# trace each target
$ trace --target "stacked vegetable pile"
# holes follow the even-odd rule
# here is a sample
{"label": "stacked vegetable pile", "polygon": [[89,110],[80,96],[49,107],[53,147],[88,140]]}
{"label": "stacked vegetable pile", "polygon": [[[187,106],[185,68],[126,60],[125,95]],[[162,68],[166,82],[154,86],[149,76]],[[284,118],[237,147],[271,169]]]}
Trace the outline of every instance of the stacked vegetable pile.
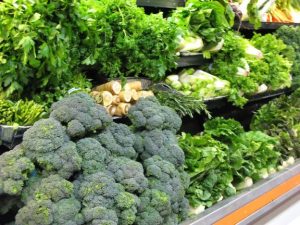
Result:
{"label": "stacked vegetable pile", "polygon": [[135,81],[127,81],[123,88],[120,81],[112,81],[95,87],[91,93],[91,96],[95,99],[97,103],[103,105],[111,116],[119,116],[117,117],[127,116],[130,107],[134,104],[141,98],[149,97],[154,95],[152,91],[147,91],[143,90],[143,86],[141,81],[137,80]]}
{"label": "stacked vegetable pile", "polygon": [[277,136],[272,137],[260,131],[252,131],[246,132],[238,122],[231,119],[216,118],[209,121],[204,124],[204,131],[199,135],[192,135],[183,133],[179,140],[180,145],[186,154],[185,169],[189,174],[191,179],[191,184],[187,192],[187,196],[195,213],[199,213],[207,207],[209,207],[226,197],[236,194],[236,191],[250,186],[257,180],[264,178],[282,168],[281,164],[285,166],[294,162],[293,158],[280,154],[279,142]]}
{"label": "stacked vegetable pile", "polygon": [[254,35],[252,39],[248,40],[236,33],[232,32],[228,32],[225,37],[225,40],[223,48],[213,56],[213,64],[207,68],[211,73],[221,78],[229,81],[231,85],[229,100],[238,106],[243,106],[247,101],[247,96],[252,95],[259,92],[263,92],[267,90],[275,90],[291,86],[292,80],[290,73],[291,69],[292,61],[290,61],[291,55],[287,55],[287,51],[288,47],[282,41],[273,35],[269,34],[263,36],[259,34]]}
{"label": "stacked vegetable pile", "polygon": [[122,124],[115,124],[104,108],[93,101],[87,94],[80,93],[71,95],[52,105],[50,118],[39,120],[25,134],[22,144],[10,151],[0,156],[0,195],[1,203],[0,214],[4,214],[15,208],[19,209],[15,218],[15,225],[68,224],[137,224],[141,225],[156,224],[164,224],[175,225],[187,217],[188,202],[185,198],[185,191],[189,183],[189,177],[183,170],[184,154],[177,142],[176,133],[181,125],[181,120],[174,111],[167,107],[161,106],[155,98],[142,99],[129,109],[129,117],[132,123],[132,127]]}
{"label": "stacked vegetable pile", "polygon": [[221,96],[225,96],[229,95],[230,89],[230,82],[221,79],[206,72],[199,70],[195,71],[194,69],[185,69],[178,74],[180,75],[170,75],[167,77],[165,82],[173,88],[177,90],[181,93],[185,95],[189,95],[195,97],[199,99],[207,99]]}
{"label": "stacked vegetable pile", "polygon": [[234,14],[230,6],[226,1],[208,0],[202,1],[194,0],[190,0],[186,2],[186,7],[177,9],[169,20],[177,26],[180,43],[178,47],[177,51],[181,53],[185,53],[202,52],[206,58],[210,58],[211,53],[215,52],[221,49],[224,42],[223,38],[226,32],[233,26],[234,18]]}

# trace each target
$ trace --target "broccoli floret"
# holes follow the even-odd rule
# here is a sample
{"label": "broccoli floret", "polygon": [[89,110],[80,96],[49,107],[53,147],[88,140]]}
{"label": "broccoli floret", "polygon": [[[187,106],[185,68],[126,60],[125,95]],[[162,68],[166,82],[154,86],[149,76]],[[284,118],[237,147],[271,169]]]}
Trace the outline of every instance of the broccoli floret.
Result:
{"label": "broccoli floret", "polygon": [[113,123],[109,126],[105,130],[95,137],[107,150],[113,154],[111,155],[119,156],[123,156],[128,158],[135,159],[137,158],[137,154],[133,146],[134,146],[135,140],[135,136],[131,131],[127,125],[121,124]]}
{"label": "broccoli floret", "polygon": [[92,138],[84,138],[77,142],[77,149],[79,154],[82,158],[82,169],[84,174],[92,174],[96,172],[105,170],[106,164],[106,162],[109,157],[109,153],[96,139]]}
{"label": "broccoli floret", "polygon": [[64,178],[68,178],[76,171],[80,170],[82,160],[78,153],[76,148],[76,144],[70,141],[69,140],[62,125],[58,121],[51,119],[47,119],[41,120],[34,124],[35,125],[25,132],[23,140],[23,145],[25,148],[25,155],[44,169],[44,173],[57,173]]}
{"label": "broccoli floret", "polygon": [[11,150],[1,155],[0,160],[0,195],[4,193],[11,195],[17,195],[21,194],[25,181],[29,179],[29,176],[35,168],[34,164],[32,163],[30,159],[24,156],[24,148],[20,145]]}
{"label": "broccoli floret", "polygon": [[148,130],[159,129],[166,129],[170,130],[175,133],[178,131],[181,126],[182,121],[175,111],[170,108],[165,106],[161,106],[158,101],[155,97],[150,97],[146,98],[141,98],[136,104],[129,109],[128,117],[129,117],[134,127],[138,129],[145,128]]}
{"label": "broccoli floret", "polygon": [[140,212],[137,217],[136,220],[135,224],[138,225],[150,225],[148,224],[155,225],[163,225],[164,220],[160,215],[159,213],[155,208],[149,207],[146,211]]}
{"label": "broccoli floret", "polygon": [[136,161],[123,157],[116,157],[118,158],[113,158],[109,163],[107,169],[110,173],[111,171],[111,176],[114,177],[117,182],[123,185],[126,191],[133,193],[137,192],[140,193],[144,191],[148,186],[148,181],[144,175],[144,170],[142,164]]}
{"label": "broccoli floret", "polygon": [[140,153],[140,157],[144,160],[149,158],[155,155],[159,155],[162,158],[172,163],[177,167],[179,167],[183,165],[185,159],[183,150],[179,147],[177,138],[175,134],[168,130],[164,130],[154,129],[156,130],[142,132],[137,136],[137,140],[135,144],[136,150]]}
{"label": "broccoli floret", "polygon": [[[141,204],[139,205],[137,218],[138,224],[150,224],[146,222],[150,219],[145,215],[149,214],[149,217],[152,213],[155,217],[158,213],[157,221],[155,223],[155,224],[158,222],[163,221],[163,218],[167,217],[172,213],[170,198],[167,194],[161,191],[154,189],[147,189],[140,197]],[[153,211],[155,210],[156,212]]]}
{"label": "broccoli floret", "polygon": [[84,216],[85,225],[117,225],[118,223],[118,217],[115,211],[113,210],[109,210],[103,207],[97,206],[99,207],[89,208],[85,208],[82,210],[83,218]]}
{"label": "broccoli floret", "polygon": [[100,172],[97,173],[83,176],[81,176],[78,180],[74,182],[77,196],[87,208],[94,208],[100,206],[111,210],[115,210],[118,216],[119,224],[124,225],[128,225],[132,224],[135,220],[135,215],[137,211],[138,198],[132,194],[125,192],[124,187],[120,184],[116,183],[114,179],[110,175]]}
{"label": "broccoli floret", "polygon": [[74,198],[70,198],[68,199],[63,199],[55,203],[49,200],[32,200],[28,202],[28,204],[19,210],[16,216],[16,225],[79,225],[83,224],[83,217],[80,213],[81,205],[79,201]]}
{"label": "broccoli floret", "polygon": [[33,158],[37,154],[41,154],[55,151],[57,149],[63,145],[69,139],[67,135],[63,126],[57,121],[53,119],[49,118],[50,119],[43,119],[37,122],[29,129],[24,133],[23,139],[22,143],[26,150],[26,154],[29,158]]}
{"label": "broccoli floret", "polygon": [[62,199],[67,198],[71,198],[73,194],[73,184],[70,182],[64,179],[58,175],[50,175],[50,176],[41,180],[36,188],[34,192],[34,196],[35,200],[50,200],[54,202],[56,202]]}
{"label": "broccoli floret", "polygon": [[41,225],[41,224],[45,225],[49,225],[53,223],[53,215],[51,211],[52,207],[52,203],[50,200],[38,201],[32,200],[28,202],[28,204],[19,210],[16,216],[16,225]]}
{"label": "broccoli floret", "polygon": [[79,225],[83,224],[84,220],[82,215],[80,212],[81,208],[81,204],[77,199],[73,198],[69,198],[67,199],[63,199],[53,205],[52,209],[53,211],[53,217],[54,221],[53,224],[62,225]]}
{"label": "broccoli floret", "polygon": [[77,93],[64,98],[57,102],[52,105],[50,117],[54,118],[62,123],[62,124],[67,126],[67,132],[70,137],[73,138],[83,137],[87,134],[102,129],[111,123],[112,119],[107,112],[105,108],[95,103],[95,102],[88,94],[82,93]]}
{"label": "broccoli floret", "polygon": [[144,165],[147,177],[149,182],[149,187],[152,189],[156,189],[160,191],[164,192],[170,197],[173,213],[177,214],[181,211],[185,211],[185,209],[181,209],[181,204],[184,199],[185,193],[185,187],[182,183],[180,173],[175,169],[174,165],[158,156],[154,156],[144,161]]}

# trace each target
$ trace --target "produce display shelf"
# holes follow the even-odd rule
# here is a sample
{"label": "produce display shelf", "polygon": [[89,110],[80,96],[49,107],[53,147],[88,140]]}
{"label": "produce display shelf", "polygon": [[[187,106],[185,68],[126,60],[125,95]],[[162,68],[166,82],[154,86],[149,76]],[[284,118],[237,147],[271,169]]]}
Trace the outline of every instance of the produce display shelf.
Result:
{"label": "produce display shelf", "polygon": [[[270,22],[262,22],[261,25],[261,27],[256,30],[275,30],[279,28],[284,25],[291,26],[300,26],[300,23],[288,23]],[[255,30],[255,29],[253,25],[246,21],[245,21],[241,23],[240,22],[236,22],[234,26],[234,29],[241,30]]]}
{"label": "produce display shelf", "polygon": [[178,7],[184,7],[185,5],[185,0],[137,0],[137,5],[143,7],[152,7],[159,8],[176,9]]}
{"label": "produce display shelf", "polygon": [[202,54],[196,54],[192,55],[186,55],[180,56],[180,57],[177,61],[177,67],[181,68],[184,67],[196,66],[200,66],[206,63],[210,62],[210,60],[209,59],[205,59]]}
{"label": "produce display shelf", "polygon": [[295,164],[277,173],[272,175],[265,179],[258,182],[251,187],[243,191],[237,195],[222,201],[191,219],[184,222],[180,225],[208,225],[212,224],[217,225],[235,224],[242,225],[250,224],[259,218],[263,217],[267,213],[295,195],[300,194],[300,162],[298,159]]}

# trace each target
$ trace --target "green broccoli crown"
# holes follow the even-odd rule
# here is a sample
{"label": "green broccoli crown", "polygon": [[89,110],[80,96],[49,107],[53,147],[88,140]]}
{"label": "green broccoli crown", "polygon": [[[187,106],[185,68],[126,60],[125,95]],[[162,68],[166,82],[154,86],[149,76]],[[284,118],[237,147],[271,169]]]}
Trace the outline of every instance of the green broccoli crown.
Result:
{"label": "green broccoli crown", "polygon": [[112,119],[107,112],[105,108],[95,103],[95,102],[88,94],[82,93],[77,93],[64,98],[57,102],[52,105],[50,117],[55,119],[61,122],[62,124],[67,126],[67,133],[71,138],[75,137],[82,137],[87,134],[102,129],[111,123]]}
{"label": "green broccoli crown", "polygon": [[107,169],[115,179],[116,181],[124,186],[125,190],[131,193],[136,193],[134,192],[140,193],[144,191],[148,186],[148,181],[146,177],[144,175],[144,170],[142,164],[136,161],[134,161],[125,157],[116,157],[118,158],[113,158],[108,164]]}
{"label": "green broccoli crown", "polygon": [[39,185],[34,192],[34,196],[33,196],[35,200],[50,200],[54,202],[56,202],[62,199],[72,197],[73,193],[73,184],[70,182],[64,179],[58,175],[50,175],[49,177],[42,179],[39,183]]}
{"label": "green broccoli crown", "polygon": [[24,156],[24,148],[20,145],[13,150],[4,153],[0,158],[0,195],[3,194],[16,195],[20,195],[24,185],[24,182],[29,179],[30,174],[35,168],[34,164],[32,163],[30,159]]}
{"label": "green broccoli crown", "polygon": [[100,206],[110,210],[115,210],[118,216],[119,220],[118,224],[127,225],[133,224],[135,220],[137,211],[137,206],[139,203],[138,197],[125,191],[124,187],[120,184],[116,183],[114,179],[108,174],[101,172],[96,172],[98,173],[83,176],[74,182],[77,197],[82,201],[83,205],[89,208],[94,208]]}
{"label": "green broccoli crown", "polygon": [[164,130],[154,129],[155,130],[141,132],[139,136],[137,137],[136,148],[140,155],[143,160],[147,159],[153,156],[157,155],[166,160],[172,163],[177,167],[182,166],[185,158],[183,150],[178,146],[178,141],[175,134],[168,130]]}
{"label": "green broccoli crown", "polygon": [[177,214],[181,210],[180,205],[184,198],[185,194],[185,187],[182,183],[180,173],[176,169],[174,165],[169,162],[164,160],[159,156],[154,156],[144,161],[144,166],[146,175],[149,181],[149,187],[152,189],[156,189],[160,191],[165,192],[170,198],[173,212]]}
{"label": "green broccoli crown", "polygon": [[131,131],[128,126],[122,124],[113,123],[102,132],[95,137],[109,152],[111,152],[112,155],[117,156],[124,156],[128,158],[135,159],[137,158],[137,154],[134,148],[135,138],[135,136]]}
{"label": "green broccoli crown", "polygon": [[80,202],[74,198],[70,198],[66,199],[63,199],[55,203],[49,200],[32,200],[27,203],[24,207],[19,210],[16,216],[16,225],[48,225],[52,224],[59,225],[79,225],[83,224],[83,217],[80,212],[81,206]]}
{"label": "green broccoli crown", "polygon": [[90,208],[84,208],[82,211],[82,212],[84,219],[86,225],[102,224],[109,225],[117,225],[118,223],[118,217],[115,211],[113,210],[108,210],[108,209],[101,206],[96,206],[98,207]]}
{"label": "green broccoli crown", "polygon": [[83,138],[85,139],[80,139],[77,143],[77,150],[79,154],[82,158],[82,169],[84,174],[92,174],[96,172],[105,170],[106,166],[106,162],[110,155],[109,153],[96,139],[92,138]]}
{"label": "green broccoli crown", "polygon": [[161,106],[158,101],[155,97],[149,97],[147,98],[143,98],[136,103],[135,105],[130,108],[128,116],[130,119],[134,127],[138,129],[142,129],[144,128],[148,130],[159,129],[167,129],[173,131],[175,134],[181,126],[182,121],[175,111],[170,108],[165,106]]}

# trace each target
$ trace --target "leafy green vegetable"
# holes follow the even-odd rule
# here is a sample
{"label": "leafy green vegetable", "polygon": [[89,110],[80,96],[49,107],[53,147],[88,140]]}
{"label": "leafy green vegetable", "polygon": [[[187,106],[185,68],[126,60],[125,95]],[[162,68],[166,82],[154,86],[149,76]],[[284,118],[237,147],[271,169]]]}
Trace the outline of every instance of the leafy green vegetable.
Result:
{"label": "leafy green vegetable", "polygon": [[263,36],[260,34],[255,34],[251,41],[254,46],[262,51],[264,55],[263,61],[269,65],[269,71],[265,82],[270,88],[274,90],[282,88],[291,86],[291,77],[290,73],[292,64],[285,56],[284,58],[284,53],[287,47],[282,40],[278,39],[272,34],[268,34]]}
{"label": "leafy green vegetable", "polygon": [[9,100],[6,100],[0,99],[0,124],[5,125],[18,125],[27,126],[32,125],[37,121],[42,118],[46,115],[43,105],[38,104],[33,101],[24,100],[20,100],[16,102],[13,102]]}
{"label": "leafy green vegetable", "polygon": [[251,129],[256,130],[262,131],[271,136],[280,138],[280,143],[277,147],[282,155],[282,159],[285,160],[290,156],[295,157],[300,156],[299,145],[300,147],[299,134],[300,115],[300,111],[299,96],[300,90],[296,90],[290,97],[284,96],[272,101],[261,108],[255,115],[252,120],[251,125]]}
{"label": "leafy green vegetable", "polygon": [[233,195],[239,190],[251,186],[253,182],[266,177],[277,169],[279,162],[280,154],[277,149],[278,143],[278,138],[269,136],[261,131],[253,131],[245,132],[242,126],[236,121],[231,119],[227,120],[223,118],[215,118],[204,123],[204,132],[198,135],[194,135],[183,133],[179,138],[179,145],[184,150],[186,158],[185,163],[185,170],[189,175],[191,179],[191,184],[188,189],[187,193],[191,206],[196,209],[200,207],[209,207],[226,197]]}
{"label": "leafy green vegetable", "polygon": [[39,1],[21,0],[4,0],[0,5],[0,91],[3,91],[8,96],[14,93],[21,93],[25,87],[30,85],[31,88],[39,87],[43,88],[47,86],[56,86],[65,81],[71,80],[73,73],[77,71],[78,57],[78,47],[75,42],[78,37],[76,30],[72,28],[72,24],[70,20],[70,14],[65,12],[72,6],[72,1],[51,1],[43,0]]}
{"label": "leafy green vegetable", "polygon": [[106,75],[111,78],[129,76],[137,76],[142,75],[150,78],[154,80],[158,80],[162,78],[167,70],[175,67],[176,39],[176,28],[164,19],[161,14],[146,15],[142,8],[138,8],[134,0],[100,0],[81,0],[75,2],[73,19],[76,23],[81,40],[80,47],[82,64],[89,66],[94,66],[101,74]]}
{"label": "leafy green vegetable", "polygon": [[247,71],[246,71],[245,75],[239,75],[238,72],[239,68],[245,69],[245,63],[246,53],[247,41],[241,36],[233,32],[229,32],[224,36],[225,41],[222,50],[216,53],[213,58],[213,63],[211,68],[210,66],[211,73],[223,79],[228,80],[231,84],[231,92],[228,99],[238,106],[243,106],[248,100],[243,96],[246,94],[250,94],[255,93],[258,89],[258,85],[252,75],[248,76]]}
{"label": "leafy green vegetable", "polygon": [[213,59],[214,59],[212,66],[208,67],[211,73],[223,79],[228,80],[231,84],[231,92],[228,99],[233,102],[235,106],[243,106],[247,101],[246,97],[260,91],[261,86],[266,86],[266,89],[273,90],[291,86],[291,77],[290,75],[291,63],[285,55],[287,47],[281,40],[270,34],[265,35],[255,34],[253,38],[249,41],[238,34],[233,32],[228,32],[225,37],[224,47],[214,55]]}
{"label": "leafy green vegetable", "polygon": [[287,55],[285,50],[284,54],[291,60],[289,61],[293,61],[293,65],[291,73],[292,73],[293,77],[293,82],[297,83],[298,85],[300,82],[300,75],[299,77],[300,71],[300,27],[284,26],[282,26],[277,30],[275,35],[279,38],[282,39],[284,43],[288,46],[286,50],[290,50],[287,52],[291,54]]}
{"label": "leafy green vegetable", "polygon": [[203,40],[205,47],[208,52],[207,56],[209,57],[209,50],[218,44],[222,39],[225,33],[233,24],[234,14],[228,3],[222,1],[204,0],[206,1],[190,0],[185,8],[180,8],[175,11],[172,16],[170,20],[176,24],[180,31],[180,35],[184,36],[191,32],[195,34],[200,36]]}
{"label": "leafy green vegetable", "polygon": [[62,99],[62,98],[71,93],[74,93],[79,91],[89,93],[92,87],[91,81],[88,79],[82,74],[78,74],[78,75],[73,76],[72,80],[62,83],[55,87],[50,87],[47,89],[43,89],[39,90],[37,95],[34,91],[30,93],[30,97],[37,103],[45,105],[46,109],[49,109],[52,103]]}

